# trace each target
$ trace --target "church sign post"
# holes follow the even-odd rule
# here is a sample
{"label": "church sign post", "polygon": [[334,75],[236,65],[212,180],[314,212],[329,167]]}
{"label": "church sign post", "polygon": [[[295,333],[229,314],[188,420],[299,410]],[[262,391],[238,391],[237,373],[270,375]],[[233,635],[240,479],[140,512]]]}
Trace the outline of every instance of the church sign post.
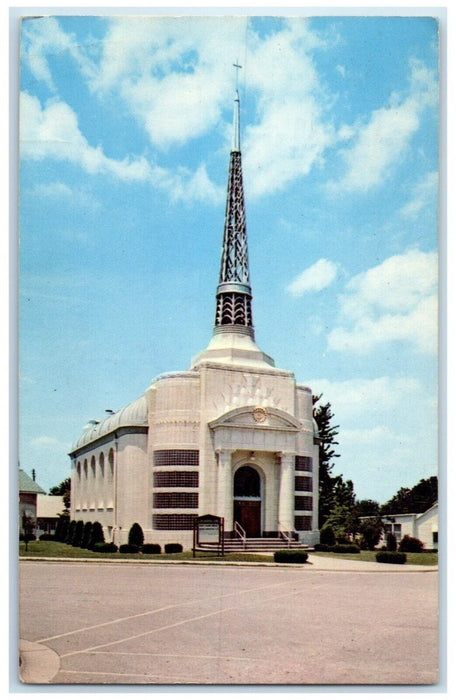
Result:
{"label": "church sign post", "polygon": [[193,557],[196,557],[196,550],[207,545],[217,545],[217,552],[218,556],[224,556],[224,518],[222,517],[206,514],[195,519],[193,531]]}

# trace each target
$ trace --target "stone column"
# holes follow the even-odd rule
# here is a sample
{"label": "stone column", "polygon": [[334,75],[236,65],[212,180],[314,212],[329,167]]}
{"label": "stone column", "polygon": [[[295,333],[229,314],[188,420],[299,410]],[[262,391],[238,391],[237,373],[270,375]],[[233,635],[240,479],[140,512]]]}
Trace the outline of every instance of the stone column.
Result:
{"label": "stone column", "polygon": [[223,517],[225,520],[225,530],[232,530],[232,512],[233,508],[232,483],[231,450],[220,450],[217,452],[218,458],[217,487],[217,511],[216,515]]}
{"label": "stone column", "polygon": [[294,530],[294,459],[295,455],[291,453],[281,453],[279,491],[278,519],[279,523],[279,530],[287,532]]}

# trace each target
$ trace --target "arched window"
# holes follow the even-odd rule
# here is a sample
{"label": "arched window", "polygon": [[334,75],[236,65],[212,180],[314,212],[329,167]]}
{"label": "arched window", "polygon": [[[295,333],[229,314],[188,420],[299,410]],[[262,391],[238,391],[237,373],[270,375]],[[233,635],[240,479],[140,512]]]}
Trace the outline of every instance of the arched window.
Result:
{"label": "arched window", "polygon": [[258,472],[253,467],[245,466],[238,469],[234,477],[234,498],[243,498],[247,497],[254,498],[260,498],[261,494],[260,487],[260,477]]}
{"label": "arched window", "polygon": [[102,451],[99,456],[99,460],[100,474],[101,479],[105,478],[104,477],[105,468],[105,464],[104,455]]}

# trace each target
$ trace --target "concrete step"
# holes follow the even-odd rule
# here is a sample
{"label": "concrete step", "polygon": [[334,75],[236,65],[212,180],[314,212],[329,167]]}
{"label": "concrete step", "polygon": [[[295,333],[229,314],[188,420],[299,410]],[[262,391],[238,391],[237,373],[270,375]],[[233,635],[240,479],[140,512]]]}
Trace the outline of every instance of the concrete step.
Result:
{"label": "concrete step", "polygon": [[[295,541],[288,542],[280,538],[247,538],[245,543],[237,537],[232,539],[225,539],[224,544],[224,552],[242,551],[259,552],[263,551],[266,552],[276,551],[284,549],[303,550],[307,550],[309,546]],[[199,549],[209,551],[217,551],[218,547],[216,544],[205,544],[199,546]]]}

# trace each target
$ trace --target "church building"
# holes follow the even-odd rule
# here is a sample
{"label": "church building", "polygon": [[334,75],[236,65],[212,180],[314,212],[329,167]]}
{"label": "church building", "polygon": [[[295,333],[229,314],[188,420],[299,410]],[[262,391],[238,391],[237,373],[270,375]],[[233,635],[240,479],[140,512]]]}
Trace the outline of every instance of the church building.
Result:
{"label": "church building", "polygon": [[177,542],[188,548],[192,547],[193,527],[196,516],[209,514],[224,518],[225,537],[291,537],[311,546],[319,541],[318,520],[318,434],[313,412],[311,388],[297,383],[292,372],[276,368],[273,360],[257,346],[254,335],[240,144],[240,98],[236,91],[221,264],[216,296],[215,321],[212,337],[206,349],[193,359],[188,370],[159,375],[141,397],[99,421],[93,421],[73,445],[70,454],[72,463],[71,519],[102,523],[106,540],[119,544],[127,543],[130,526],[136,522],[142,526],[145,542],[160,543]]}

